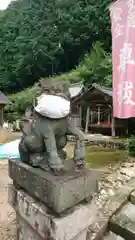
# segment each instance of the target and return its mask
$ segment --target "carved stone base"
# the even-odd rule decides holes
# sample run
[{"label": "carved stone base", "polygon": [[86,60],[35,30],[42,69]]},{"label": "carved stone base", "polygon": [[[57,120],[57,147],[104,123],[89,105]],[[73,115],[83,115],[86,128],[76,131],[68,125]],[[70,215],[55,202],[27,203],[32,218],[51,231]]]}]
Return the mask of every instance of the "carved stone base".
[{"label": "carved stone base", "polygon": [[81,204],[76,207],[72,213],[67,214],[62,217],[56,217],[51,213],[48,212],[48,208],[43,204],[31,197],[24,191],[15,189],[13,186],[10,186],[9,193],[9,202],[11,206],[15,209],[16,213],[17,230],[16,235],[16,240],[27,240],[29,239],[36,240],[84,240],[88,239],[87,237],[88,227],[92,220],[91,219],[92,213],[89,204],[85,205]]},{"label": "carved stone base", "polygon": [[79,203],[83,201],[87,201],[91,200],[93,193],[98,191],[98,186],[97,181],[100,175],[95,171],[90,169],[88,170],[84,169],[79,172],[76,172],[70,160],[65,161],[66,164],[65,167],[67,169],[67,173],[63,176],[55,176],[50,173],[37,168],[34,168],[17,160],[9,160],[9,175],[12,179],[16,185],[23,189],[29,194],[43,203],[56,213],[60,214],[66,210],[70,209]]}]

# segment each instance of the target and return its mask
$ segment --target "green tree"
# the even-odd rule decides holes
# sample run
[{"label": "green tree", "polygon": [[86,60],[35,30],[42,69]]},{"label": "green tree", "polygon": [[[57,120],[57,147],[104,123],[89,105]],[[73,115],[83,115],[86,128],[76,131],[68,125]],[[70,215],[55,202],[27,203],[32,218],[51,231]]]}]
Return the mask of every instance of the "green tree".
[{"label": "green tree", "polygon": [[[110,87],[111,85],[112,80],[111,73],[111,55],[106,52],[103,48],[103,46],[100,42],[96,42],[96,43],[92,45],[92,49],[90,53],[85,54],[84,58],[80,64],[75,69],[71,71],[67,74],[63,74],[56,76],[55,77],[56,80],[64,80],[72,83],[73,82],[78,82],[83,81],[86,86],[90,85],[94,82],[102,84]],[[38,84],[35,84],[34,86],[16,94],[12,94],[10,97],[10,102],[11,100],[13,104],[6,107],[5,112],[6,119],[10,120],[11,121],[14,119],[18,118],[23,114],[24,114],[25,110],[28,106],[32,106],[34,98],[40,93],[40,88]],[[46,81],[46,78],[43,80]]]},{"label": "green tree", "polygon": [[[110,52],[111,40],[108,7],[110,0],[96,0],[98,1],[91,0],[91,3],[87,0],[43,0],[19,0],[11,2],[11,3],[6,11],[5,10],[0,18],[0,88],[6,92],[15,92],[20,91],[29,86],[31,86],[41,77],[49,76],[60,73],[66,72],[76,67],[83,58],[84,54],[91,48],[93,42],[98,41],[96,40],[103,42],[107,51]],[[105,39],[104,36],[108,36]]]},{"label": "green tree", "polygon": [[85,85],[89,85],[93,83],[98,83],[102,85],[111,86],[112,84],[112,59],[111,54],[107,53],[104,49],[102,44],[100,42],[96,42],[96,43],[92,45],[92,49],[90,53],[85,54],[84,59],[77,68],[76,71],[79,72],[80,76],[84,81]]}]

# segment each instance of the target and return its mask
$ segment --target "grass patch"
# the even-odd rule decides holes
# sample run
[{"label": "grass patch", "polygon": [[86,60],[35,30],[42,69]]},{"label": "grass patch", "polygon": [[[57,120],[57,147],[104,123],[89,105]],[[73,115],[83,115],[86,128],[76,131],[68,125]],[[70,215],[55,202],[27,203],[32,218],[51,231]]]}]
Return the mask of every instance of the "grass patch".
[{"label": "grass patch", "polygon": [[[126,151],[122,150],[113,149],[109,148],[105,148],[97,146],[86,146],[85,149],[85,159],[86,167],[91,168],[103,168],[107,166],[111,166],[115,165],[119,163],[125,162],[127,158],[127,155]],[[12,133],[5,131],[1,130],[0,133],[0,144],[3,144],[17,139],[21,137],[21,133]],[[74,144],[69,143],[66,148],[67,153],[69,158],[72,158],[74,149]]]},{"label": "grass patch", "polygon": [[86,156],[85,158],[86,166],[89,167],[97,168],[104,167],[107,165],[113,165],[118,163],[123,162],[125,161],[127,157],[125,151],[116,150],[104,151],[91,152],[87,147],[86,149]]},{"label": "grass patch", "polygon": [[[100,168],[104,167],[108,165],[113,165],[126,161],[127,157],[126,151],[122,150],[119,150],[107,148],[100,147],[102,148],[97,147],[87,146],[85,148],[85,162],[87,167],[94,168]],[[73,151],[74,145],[71,145],[67,147],[67,151],[69,158],[72,158]]]}]

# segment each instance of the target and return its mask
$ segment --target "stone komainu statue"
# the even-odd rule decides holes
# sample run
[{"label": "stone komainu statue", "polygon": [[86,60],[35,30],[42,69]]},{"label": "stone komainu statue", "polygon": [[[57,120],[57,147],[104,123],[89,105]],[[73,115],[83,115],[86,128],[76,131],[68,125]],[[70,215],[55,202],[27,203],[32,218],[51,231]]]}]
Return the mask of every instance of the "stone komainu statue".
[{"label": "stone komainu statue", "polygon": [[[64,170],[64,161],[67,157],[66,152],[63,150],[67,143],[67,135],[74,135],[76,138],[76,143],[74,151],[74,155],[73,159],[76,167],[80,169],[84,166],[84,148],[83,144],[84,136],[83,132],[75,126],[73,126],[73,123],[71,124],[69,116],[59,119],[53,119],[45,117],[34,111],[33,117],[28,118],[28,116],[20,121],[20,126],[22,132],[24,132],[19,145],[20,157],[21,161],[30,165],[34,167],[39,167],[47,171],[51,170],[56,175],[61,174]],[[70,100],[69,86],[67,83],[50,81],[41,81],[40,84],[42,92],[43,93],[51,95],[55,95],[60,96],[66,99]]]}]

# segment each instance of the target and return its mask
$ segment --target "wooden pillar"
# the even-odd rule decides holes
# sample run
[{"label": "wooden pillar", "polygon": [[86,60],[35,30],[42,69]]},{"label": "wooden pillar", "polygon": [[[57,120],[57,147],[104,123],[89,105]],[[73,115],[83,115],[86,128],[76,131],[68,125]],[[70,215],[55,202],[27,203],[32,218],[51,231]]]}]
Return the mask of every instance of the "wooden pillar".
[{"label": "wooden pillar", "polygon": [[89,132],[88,131],[89,122],[90,112],[90,108],[88,106],[86,114],[86,120],[85,129],[85,133]]},{"label": "wooden pillar", "polygon": [[98,107],[98,124],[100,124],[100,107]]},{"label": "wooden pillar", "polygon": [[126,131],[126,135],[129,136],[129,130],[128,123],[130,120],[131,119],[127,119],[126,122],[127,122],[126,127],[127,125],[126,129],[127,127]]},{"label": "wooden pillar", "polygon": [[33,101],[33,106],[35,109],[36,105],[36,98],[34,98]]},{"label": "wooden pillar", "polygon": [[79,122],[81,129],[82,127],[82,106],[80,104],[79,109],[80,107],[79,118]]},{"label": "wooden pillar", "polygon": [[3,128],[3,106],[0,110],[0,127]]},{"label": "wooden pillar", "polygon": [[93,119],[92,118],[92,111],[90,111],[90,120],[91,124]]},{"label": "wooden pillar", "polygon": [[108,115],[108,124],[110,124],[110,112]]},{"label": "wooden pillar", "polygon": [[112,123],[111,127],[112,133],[112,137],[115,137],[116,136],[115,127],[115,120],[113,116],[112,117]]},{"label": "wooden pillar", "polygon": [[74,119],[74,126],[77,127],[77,116],[75,114]]},{"label": "wooden pillar", "polygon": [[111,117],[110,110],[109,108],[108,119],[108,123],[109,125],[111,121]]}]

